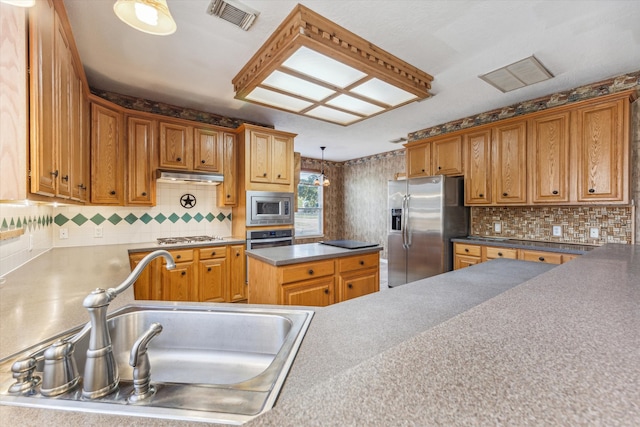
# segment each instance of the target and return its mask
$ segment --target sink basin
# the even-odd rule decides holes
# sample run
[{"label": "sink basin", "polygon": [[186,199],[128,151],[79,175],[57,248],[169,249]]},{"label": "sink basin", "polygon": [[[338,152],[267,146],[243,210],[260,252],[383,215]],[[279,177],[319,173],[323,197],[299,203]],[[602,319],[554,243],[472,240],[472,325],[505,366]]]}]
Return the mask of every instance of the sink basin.
[{"label": "sink basin", "polygon": [[[57,339],[75,337],[75,356],[79,372],[82,377],[89,338],[89,331],[80,327],[51,338],[0,361],[0,403],[49,408],[88,411],[127,415],[240,424],[268,410],[273,406],[313,315],[311,310],[240,307],[215,307],[209,304],[177,305],[142,304],[123,307],[108,316],[108,324],[120,378],[119,390],[100,399],[86,400],[81,397],[82,383],[70,391],[55,398],[43,397],[38,388],[28,395],[12,394],[7,391],[12,383],[11,364],[32,354],[38,361],[35,375],[41,377],[43,369],[42,353]],[[164,329],[149,344],[147,353],[151,364],[151,382],[156,389],[156,395],[141,404],[127,404],[127,398],[133,389],[132,379],[133,369],[128,363],[130,350],[136,340],[154,322],[160,323]]]}]

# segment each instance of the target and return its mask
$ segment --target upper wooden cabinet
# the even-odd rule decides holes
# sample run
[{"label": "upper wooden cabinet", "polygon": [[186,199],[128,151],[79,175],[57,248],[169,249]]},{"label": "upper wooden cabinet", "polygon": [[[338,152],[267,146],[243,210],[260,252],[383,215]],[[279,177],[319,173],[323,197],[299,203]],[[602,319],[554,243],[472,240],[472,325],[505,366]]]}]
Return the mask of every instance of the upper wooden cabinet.
[{"label": "upper wooden cabinet", "polygon": [[456,135],[436,139],[431,142],[432,146],[432,171],[434,175],[439,175],[456,176],[463,175],[464,171],[463,148],[463,135]]},{"label": "upper wooden cabinet", "polygon": [[237,178],[238,175],[237,158],[236,135],[225,131],[222,136],[222,160],[224,180],[221,184],[217,186],[217,202],[218,206],[234,206],[238,204],[237,196],[238,192],[237,185],[238,185]]},{"label": "upper wooden cabinet", "polygon": [[160,139],[160,154],[159,167],[176,170],[188,170],[223,173],[223,166],[224,132],[215,128],[204,126],[195,126],[186,122],[177,122],[160,119],[159,125]]},{"label": "upper wooden cabinet", "polygon": [[91,150],[91,202],[95,204],[112,205],[123,205],[125,199],[124,190],[125,186],[124,177],[124,165],[123,114],[119,109],[112,109],[97,103],[92,103]]},{"label": "upper wooden cabinet", "polygon": [[582,108],[578,108],[573,112],[574,116],[572,135],[575,141],[575,156],[577,160],[577,202],[628,202],[629,198],[629,103],[627,99],[613,99],[606,101],[593,103]]},{"label": "upper wooden cabinet", "polygon": [[431,142],[417,142],[405,145],[407,148],[406,157],[407,155],[407,174],[408,178],[431,176]]},{"label": "upper wooden cabinet", "polygon": [[245,177],[241,186],[245,190],[286,191],[293,192],[293,151],[295,134],[244,124],[238,129],[239,147],[239,157],[241,168],[241,174]]},{"label": "upper wooden cabinet", "polygon": [[569,152],[570,136],[569,132],[570,112],[565,112],[546,114],[531,119],[529,123],[528,150],[530,202],[535,203],[567,203],[570,199],[569,172]]},{"label": "upper wooden cabinet", "polygon": [[492,149],[492,173],[494,188],[495,204],[525,204],[527,200],[526,181],[527,176],[526,165],[526,121],[517,121],[509,124],[495,126],[492,130],[493,134]]},{"label": "upper wooden cabinet", "polygon": [[220,131],[209,128],[196,127],[194,130],[194,160],[193,169],[199,171],[214,172],[223,173],[223,165],[224,133]]},{"label": "upper wooden cabinet", "polygon": [[470,205],[486,205],[491,203],[492,199],[491,156],[491,128],[465,134],[465,165],[466,169],[465,178],[465,204]]},{"label": "upper wooden cabinet", "polygon": [[128,115],[126,118],[127,175],[127,192],[126,203],[130,205],[144,205],[151,206],[155,205],[155,177],[157,141],[157,131],[158,125],[156,120],[143,117]]}]

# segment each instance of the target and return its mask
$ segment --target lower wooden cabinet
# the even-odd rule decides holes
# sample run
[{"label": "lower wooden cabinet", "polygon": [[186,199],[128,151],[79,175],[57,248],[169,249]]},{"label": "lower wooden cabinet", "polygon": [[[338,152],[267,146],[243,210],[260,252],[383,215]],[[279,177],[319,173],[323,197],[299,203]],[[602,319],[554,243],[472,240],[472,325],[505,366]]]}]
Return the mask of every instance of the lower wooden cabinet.
[{"label": "lower wooden cabinet", "polygon": [[[175,261],[177,267],[172,270],[165,269],[166,261],[162,258],[156,259],[145,268],[134,284],[134,295],[136,300],[192,301],[193,302],[235,302],[246,301],[245,267],[244,244],[235,245],[169,250]],[[130,263],[132,270],[148,252],[130,254]]]},{"label": "lower wooden cabinet", "polygon": [[500,258],[514,259],[555,264],[559,264],[567,262],[580,256],[576,254],[568,254],[546,251],[517,249],[502,247],[498,247],[483,245],[479,245],[454,242],[454,270],[470,266],[493,259]]},{"label": "lower wooden cabinet", "polygon": [[325,306],[379,291],[379,253],[374,253],[301,263],[276,267],[253,258],[249,258],[248,302],[259,304],[297,305],[308,306]]}]

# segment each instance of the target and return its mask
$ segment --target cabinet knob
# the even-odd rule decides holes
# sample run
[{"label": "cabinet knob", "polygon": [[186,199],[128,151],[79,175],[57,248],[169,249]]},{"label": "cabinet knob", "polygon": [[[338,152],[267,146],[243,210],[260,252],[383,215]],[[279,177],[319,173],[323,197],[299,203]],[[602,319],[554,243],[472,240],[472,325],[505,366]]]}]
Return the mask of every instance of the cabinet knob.
[{"label": "cabinet knob", "polygon": [[559,192],[557,190],[553,190],[552,193],[553,195],[557,195]]},{"label": "cabinet knob", "polygon": [[508,192],[507,194],[506,192],[502,194],[503,197],[507,197],[508,196]]},{"label": "cabinet knob", "polygon": [[350,283],[347,285],[349,289],[352,289],[353,287],[354,286]]},{"label": "cabinet knob", "polygon": [[182,271],[181,274],[182,276],[186,275],[186,271]]},{"label": "cabinet knob", "polygon": [[590,193],[595,193],[595,189],[592,188],[587,191]]},{"label": "cabinet knob", "polygon": [[108,194],[112,195],[116,195],[116,191],[114,190],[113,190]]},{"label": "cabinet knob", "polygon": [[215,256],[216,252],[214,250],[212,253],[211,251],[211,256]]},{"label": "cabinet knob", "polygon": [[208,267],[207,271],[210,272],[211,271],[211,267]]},{"label": "cabinet knob", "polygon": [[78,184],[79,189],[82,190],[86,190],[86,186],[85,188],[84,184],[80,183],[82,184]]},{"label": "cabinet knob", "polygon": [[308,273],[309,275],[313,275],[314,273],[313,269],[309,269]]},{"label": "cabinet knob", "polygon": [[175,160],[179,162],[182,161],[181,157],[177,157],[179,158],[175,158],[177,159]]},{"label": "cabinet knob", "polygon": [[425,170],[426,169],[421,169],[421,173],[422,171],[424,174]]},{"label": "cabinet knob", "polygon": [[470,249],[466,248],[463,250],[468,253],[470,251],[468,250]]},{"label": "cabinet knob", "polygon": [[441,166],[438,166],[438,170],[441,170]]},{"label": "cabinet knob", "polygon": [[267,174],[265,171],[263,174],[263,177],[266,177],[267,175]]},{"label": "cabinet knob", "polygon": [[360,260],[359,264],[362,265],[364,265],[366,263],[362,260]]},{"label": "cabinet knob", "polygon": [[201,163],[204,164],[207,162],[205,160],[201,160]]},{"label": "cabinet knob", "polygon": [[69,180],[69,176],[67,175],[63,176],[60,178],[64,181],[68,181]]},{"label": "cabinet knob", "polygon": [[229,198],[232,196],[229,194],[227,194],[226,197]]},{"label": "cabinet knob", "polygon": [[281,174],[279,174],[278,173],[277,178],[281,178]]},{"label": "cabinet knob", "polygon": [[325,289],[324,292],[325,294],[329,294],[329,290],[327,289]]},{"label": "cabinet knob", "polygon": [[143,196],[147,196],[147,193],[146,192],[142,192],[141,195]]},{"label": "cabinet knob", "polygon": [[181,257],[182,256],[178,254],[177,256],[176,254],[176,259],[180,259]]},{"label": "cabinet knob", "polygon": [[59,174],[59,171],[57,170],[50,172],[51,176],[52,174],[54,178],[57,178]]},{"label": "cabinet knob", "polygon": [[545,260],[545,258],[541,256],[537,259],[539,259],[539,261],[544,262]]},{"label": "cabinet knob", "polygon": [[498,255],[500,257],[504,256],[503,255],[502,252],[498,252],[497,256]]},{"label": "cabinet knob", "polygon": [[236,254],[236,257],[239,257],[240,255],[240,254],[238,251]]},{"label": "cabinet knob", "polygon": [[484,195],[485,194],[481,193],[478,195],[480,198],[484,197]]}]

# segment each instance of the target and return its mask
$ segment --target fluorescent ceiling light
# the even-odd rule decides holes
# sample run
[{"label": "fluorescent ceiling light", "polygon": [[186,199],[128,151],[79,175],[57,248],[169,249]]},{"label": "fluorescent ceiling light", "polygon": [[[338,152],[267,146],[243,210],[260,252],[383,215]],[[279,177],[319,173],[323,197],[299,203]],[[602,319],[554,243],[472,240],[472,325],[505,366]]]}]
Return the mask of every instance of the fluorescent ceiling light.
[{"label": "fluorescent ceiling light", "polygon": [[321,16],[302,5],[298,4],[275,32],[232,80],[236,94],[235,98],[343,125],[348,125],[399,107],[408,103],[429,98],[432,76],[395,57],[389,53]]},{"label": "fluorescent ceiling light", "polygon": [[478,77],[503,92],[507,92],[543,81],[551,78],[554,76],[533,56],[521,60]]}]

